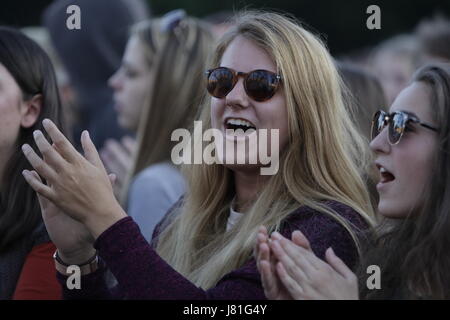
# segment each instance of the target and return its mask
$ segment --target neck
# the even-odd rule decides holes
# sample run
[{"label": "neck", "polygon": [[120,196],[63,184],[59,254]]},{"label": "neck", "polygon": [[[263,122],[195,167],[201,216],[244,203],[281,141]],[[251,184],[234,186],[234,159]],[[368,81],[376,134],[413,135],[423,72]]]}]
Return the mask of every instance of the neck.
[{"label": "neck", "polygon": [[243,212],[247,211],[255,201],[257,196],[258,192],[268,179],[268,176],[260,176],[259,171],[255,172],[244,172],[234,171],[234,181],[236,194],[235,199],[235,206],[234,210],[239,212]]}]

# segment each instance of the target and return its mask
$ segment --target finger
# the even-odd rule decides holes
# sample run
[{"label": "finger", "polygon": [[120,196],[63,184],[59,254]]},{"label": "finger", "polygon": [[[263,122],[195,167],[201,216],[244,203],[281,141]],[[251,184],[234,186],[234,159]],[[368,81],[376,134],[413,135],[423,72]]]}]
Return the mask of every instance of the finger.
[{"label": "finger", "polygon": [[310,251],[312,251],[310,244],[308,240],[300,230],[295,230],[292,234],[291,238],[293,243],[306,249]]},{"label": "finger", "polygon": [[30,163],[33,168],[43,177],[47,180],[50,181],[54,181],[57,175],[55,171],[46,163],[41,159],[31,147],[30,145],[26,144],[25,143],[22,147],[22,151],[27,159]]},{"label": "finger", "polygon": [[131,155],[121,144],[114,140],[110,140],[106,145],[106,146],[114,159],[115,159],[122,168],[124,171],[128,167],[131,161]]},{"label": "finger", "polygon": [[329,248],[328,248],[325,254],[325,258],[328,263],[343,277],[349,280],[354,278],[356,276],[355,275],[340,258],[336,255],[331,247]]},{"label": "finger", "polygon": [[[39,194],[38,192],[37,194],[38,200],[40,204],[41,209],[43,209],[47,208],[48,204],[48,199],[47,199]],[[32,170],[34,171],[29,172],[36,178],[37,181],[42,183],[42,181],[39,175],[36,171]],[[42,211],[43,214],[44,212],[44,210],[40,210]]]},{"label": "finger", "polygon": [[276,266],[276,272],[281,282],[292,297],[293,299],[298,300],[304,300],[304,290],[301,284],[294,280],[287,271],[283,264],[279,261]]},{"label": "finger", "polygon": [[52,147],[43,134],[40,130],[33,131],[33,136],[37,146],[44,158],[44,161],[48,164],[57,172],[63,168],[67,163],[56,150]]},{"label": "finger", "polygon": [[285,251],[287,255],[288,255],[297,263],[301,263],[306,266],[312,269],[318,269],[325,264],[322,260],[315,255],[312,251],[307,250],[301,246],[296,245],[290,240],[283,237],[279,242],[281,246]]},{"label": "finger", "polygon": [[268,241],[267,235],[263,232],[258,231],[256,238],[255,253],[255,258],[257,258],[259,254],[259,246],[263,243],[267,243]]},{"label": "finger", "polygon": [[83,130],[81,137],[81,142],[85,157],[89,162],[97,167],[102,169],[106,171],[101,160],[97,150],[91,139],[87,130]]},{"label": "finger", "polygon": [[124,147],[129,154],[133,155],[136,149],[136,144],[137,144],[135,139],[129,136],[126,136],[122,138],[122,143]]},{"label": "finger", "polygon": [[262,261],[261,264],[261,272],[260,270],[262,284],[266,297],[273,300],[278,298],[277,292],[279,291],[279,290],[275,276],[274,269],[271,265],[269,261]]},{"label": "finger", "polygon": [[[292,278],[296,279],[301,282],[305,282],[309,281],[308,272],[314,271],[313,270],[310,265],[305,261],[303,261],[303,257],[299,255],[291,256],[287,253],[281,245],[279,240],[275,240],[273,244],[274,249],[274,253],[279,261],[283,263],[283,265]],[[301,261],[295,261],[299,259]]]},{"label": "finger", "polygon": [[71,163],[76,162],[79,158],[79,154],[69,141],[61,132],[57,127],[52,121],[48,119],[43,119],[42,123],[46,131],[49,135],[55,145],[56,149],[64,159]]},{"label": "finger", "polygon": [[27,170],[23,170],[22,174],[27,182],[31,187],[34,190],[39,194],[43,196],[48,199],[53,199],[54,196],[53,191],[51,188],[44,184],[41,180],[36,178],[36,176],[29,171]]}]

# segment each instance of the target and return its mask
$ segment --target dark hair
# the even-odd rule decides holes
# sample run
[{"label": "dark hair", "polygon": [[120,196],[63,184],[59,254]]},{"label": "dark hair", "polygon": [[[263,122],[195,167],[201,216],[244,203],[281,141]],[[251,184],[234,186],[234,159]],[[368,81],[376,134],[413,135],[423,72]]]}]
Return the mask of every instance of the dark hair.
[{"label": "dark hair", "polygon": [[[369,298],[427,298],[450,299],[450,231],[450,126],[450,64],[435,64],[425,66],[418,70],[413,77],[413,81],[424,83],[430,88],[432,112],[435,121],[439,129],[439,144],[434,157],[433,171],[426,189],[423,206],[407,218],[393,223],[387,221],[379,227],[384,231],[380,233],[372,248],[366,254],[361,272],[361,281],[362,296]],[[367,290],[365,282],[366,276],[364,267],[374,263],[381,268],[381,290]]]},{"label": "dark hair", "polygon": [[33,131],[39,129],[43,131],[42,122],[44,118],[52,119],[58,126],[62,126],[61,105],[54,70],[50,60],[46,53],[33,41],[15,29],[0,26],[0,63],[5,67],[15,80],[21,90],[23,98],[25,101],[38,94],[42,95],[42,107],[38,118],[34,125],[28,128],[21,128],[16,143],[16,148],[11,157],[7,162],[1,180],[2,190],[0,194],[0,252],[6,251],[12,243],[31,233],[41,220],[41,213],[36,194],[24,179],[21,173],[24,169],[33,170],[19,147],[25,143],[34,146]]},{"label": "dark hair", "polygon": [[387,103],[383,89],[380,82],[377,77],[364,69],[356,65],[348,63],[337,63],[338,70],[345,84],[348,88],[353,98],[356,124],[360,131],[366,138],[370,140],[370,128],[373,115],[380,109],[386,109],[386,105]]},{"label": "dark hair", "polygon": [[[377,77],[364,69],[364,68],[354,64],[346,62],[337,62],[337,68],[347,88],[343,90],[347,100],[352,106],[354,120],[359,131],[369,142],[371,138],[370,135],[371,124],[372,118],[376,111],[380,110],[386,110],[387,101],[381,84]],[[379,197],[376,188],[376,182],[378,178],[378,171],[374,169],[369,171],[366,178],[366,182],[370,195],[372,206],[375,211],[377,206]]]}]

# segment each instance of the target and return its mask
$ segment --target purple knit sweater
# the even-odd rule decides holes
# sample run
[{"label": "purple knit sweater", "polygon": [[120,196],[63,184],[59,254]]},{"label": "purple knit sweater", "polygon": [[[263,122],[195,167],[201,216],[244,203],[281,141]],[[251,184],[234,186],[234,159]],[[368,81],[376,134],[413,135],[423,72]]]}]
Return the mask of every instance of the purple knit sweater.
[{"label": "purple knit sweater", "polygon": [[[160,257],[142,235],[137,225],[129,216],[118,221],[99,236],[94,245],[102,261],[104,266],[95,272],[81,277],[81,289],[68,290],[66,284],[67,278],[58,273],[58,279],[63,287],[63,294],[65,299],[162,299],[175,300],[218,299],[235,300],[239,299],[256,300],[265,299],[260,277],[255,261],[252,257],[241,267],[225,275],[218,282],[213,288],[206,290],[199,288],[176,271]],[[294,230],[301,230],[310,241],[312,249],[317,256],[323,259],[327,248],[332,247],[336,254],[350,267],[354,267],[358,256],[356,247],[351,237],[345,229],[333,219],[304,205],[289,215],[282,227],[281,233],[288,238]],[[346,205],[333,201],[327,201],[326,204],[352,224],[357,232],[366,229],[367,225],[358,213]],[[108,288],[105,281],[106,267],[110,270],[117,280],[119,284],[112,288]]]}]

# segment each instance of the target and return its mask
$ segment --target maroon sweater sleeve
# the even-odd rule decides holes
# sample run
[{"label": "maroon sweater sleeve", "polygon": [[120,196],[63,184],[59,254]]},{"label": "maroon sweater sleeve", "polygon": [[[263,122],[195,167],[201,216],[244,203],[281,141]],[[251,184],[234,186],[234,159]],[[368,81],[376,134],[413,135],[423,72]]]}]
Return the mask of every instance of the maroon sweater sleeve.
[{"label": "maroon sweater sleeve", "polygon": [[[101,284],[102,270],[83,278],[81,283],[88,281],[83,290],[64,290],[64,298],[101,297],[107,298],[144,299],[167,299],[172,300],[221,299],[234,300],[241,299],[256,300],[265,299],[264,293],[254,259],[250,259],[244,266],[227,274],[218,282],[216,286],[208,290],[204,290],[196,286],[176,271],[159,256],[141,234],[137,225],[130,217],[126,217],[116,223],[99,236],[95,244],[100,256],[117,279],[120,293],[112,295],[104,293],[105,287]],[[328,216],[305,207],[301,207],[289,216],[282,227],[281,233],[288,237],[295,229],[300,229],[310,241],[313,251],[322,259],[328,247],[332,246],[334,250],[348,266],[354,266],[357,258],[357,252],[353,240],[345,229],[333,219]],[[330,201],[329,206],[360,229],[365,229],[366,225],[356,212],[346,206]]]}]

